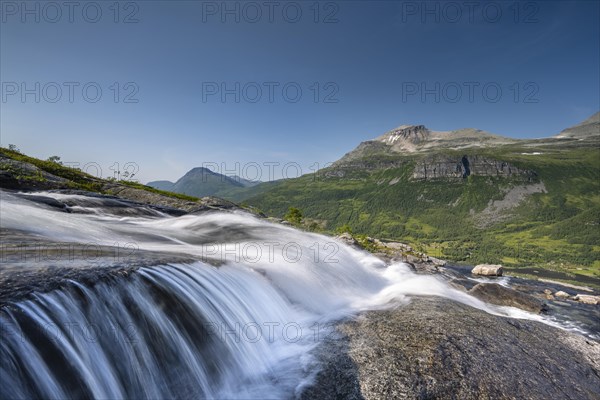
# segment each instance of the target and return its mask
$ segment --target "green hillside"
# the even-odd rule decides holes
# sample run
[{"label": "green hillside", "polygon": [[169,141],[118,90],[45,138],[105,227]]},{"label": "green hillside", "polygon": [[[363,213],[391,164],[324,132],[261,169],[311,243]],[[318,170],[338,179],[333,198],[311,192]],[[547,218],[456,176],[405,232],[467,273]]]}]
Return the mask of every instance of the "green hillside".
[{"label": "green hillside", "polygon": [[[408,242],[432,255],[463,263],[501,263],[516,272],[535,274],[532,269],[552,270],[567,273],[569,280],[594,282],[600,275],[600,151],[598,136],[585,140],[533,141],[488,148],[470,148],[462,150],[443,150],[411,155],[382,153],[378,155],[370,153],[362,159],[353,157],[350,165],[341,164],[315,174],[255,187],[244,195],[239,194],[235,197],[261,209],[269,215],[283,216],[290,206],[299,207],[307,218],[321,221],[329,232],[346,224],[356,233]],[[506,177],[471,175],[465,178],[414,179],[415,166],[425,159],[447,158],[460,160],[463,155],[492,162],[505,163],[528,173]]]}]

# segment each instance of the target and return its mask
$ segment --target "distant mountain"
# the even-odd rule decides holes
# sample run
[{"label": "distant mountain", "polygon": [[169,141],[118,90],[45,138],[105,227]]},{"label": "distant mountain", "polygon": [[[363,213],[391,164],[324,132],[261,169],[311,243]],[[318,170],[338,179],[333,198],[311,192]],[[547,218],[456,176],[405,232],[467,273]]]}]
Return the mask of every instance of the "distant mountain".
[{"label": "distant mountain", "polygon": [[160,190],[172,191],[172,190],[174,183],[170,181],[164,180],[160,180],[162,181],[157,181],[151,182],[147,185],[153,187]]},{"label": "distant mountain", "polygon": [[236,175],[232,175],[234,176],[230,176],[230,178],[240,183],[245,187],[253,187],[263,182],[259,181],[249,180],[238,176]]},{"label": "distant mountain", "polygon": [[558,138],[580,138],[584,137],[600,135],[600,111],[579,124],[564,130],[560,133],[553,137]]},{"label": "distant mountain", "polygon": [[214,196],[226,192],[230,192],[252,186],[256,185],[261,182],[247,180],[238,176],[228,176],[214,172],[209,169],[201,167],[196,167],[187,172],[186,174],[174,183],[166,180],[149,182],[147,185],[158,189],[197,197]]},{"label": "distant mountain", "polygon": [[355,149],[348,153],[333,165],[339,165],[349,161],[377,154],[387,154],[400,153],[407,154],[428,152],[438,149],[452,149],[456,150],[469,148],[498,146],[517,142],[517,140],[489,133],[481,130],[469,128],[451,131],[431,131],[423,125],[402,125],[397,128],[391,130],[376,138],[362,143]]}]

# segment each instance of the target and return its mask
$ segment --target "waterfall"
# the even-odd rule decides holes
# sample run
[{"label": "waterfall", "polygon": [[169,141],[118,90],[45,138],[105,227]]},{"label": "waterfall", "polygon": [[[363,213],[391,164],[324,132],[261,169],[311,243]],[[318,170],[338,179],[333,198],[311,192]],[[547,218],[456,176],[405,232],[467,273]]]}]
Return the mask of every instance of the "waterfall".
[{"label": "waterfall", "polygon": [[9,302],[0,309],[1,336],[0,397],[13,399],[28,398],[90,398],[109,399],[132,398],[287,398],[297,396],[319,370],[312,353],[330,332],[332,323],[362,310],[388,306],[407,300],[408,295],[419,294],[443,296],[495,313],[536,318],[514,309],[490,306],[448,285],[437,277],[416,275],[404,264],[385,265],[381,260],[326,236],[305,232],[259,219],[244,213],[213,212],[175,217],[141,206],[125,212],[130,206],[116,200],[52,193],[37,193],[65,204],[69,212],[26,196],[2,192],[0,214],[3,230],[23,232],[39,241],[112,246],[126,244],[137,251],[189,257],[196,261],[185,263],[165,262],[91,282],[66,281],[57,289],[46,292],[34,292],[25,298]]}]

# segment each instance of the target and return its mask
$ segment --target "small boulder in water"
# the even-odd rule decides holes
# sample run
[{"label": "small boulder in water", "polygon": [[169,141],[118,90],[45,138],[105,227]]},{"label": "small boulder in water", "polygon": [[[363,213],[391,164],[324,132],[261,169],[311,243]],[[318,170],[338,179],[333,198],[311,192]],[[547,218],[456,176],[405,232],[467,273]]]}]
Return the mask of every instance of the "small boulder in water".
[{"label": "small boulder in water", "polygon": [[545,289],[544,292],[545,298],[548,300],[554,300],[554,297],[551,290],[549,289]]},{"label": "small boulder in water", "polygon": [[600,296],[577,294],[574,298],[574,300],[578,301],[585,304],[597,305],[600,304]]},{"label": "small boulder in water", "polygon": [[471,272],[471,273],[476,275],[493,276],[502,276],[503,272],[503,268],[502,265],[486,264],[480,264],[476,266],[475,266]]},{"label": "small boulder in water", "polygon": [[559,291],[555,293],[554,296],[559,298],[562,299],[567,299],[571,296],[569,294],[563,291]]}]

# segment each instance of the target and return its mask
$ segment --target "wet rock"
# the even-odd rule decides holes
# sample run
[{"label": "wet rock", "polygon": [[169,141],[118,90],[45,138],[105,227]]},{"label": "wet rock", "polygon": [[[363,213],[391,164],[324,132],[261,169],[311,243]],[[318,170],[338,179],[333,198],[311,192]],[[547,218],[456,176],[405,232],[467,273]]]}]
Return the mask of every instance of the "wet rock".
[{"label": "wet rock", "polygon": [[436,266],[443,267],[448,263],[444,260],[439,259],[434,257],[428,256],[427,258],[427,262],[429,262]]},{"label": "wet rock", "polygon": [[327,338],[318,349],[322,367],[315,384],[302,398],[338,399],[345,398],[386,399],[546,399],[554,398],[595,399],[600,391],[600,344],[580,336],[533,321],[512,319],[488,314],[480,310],[446,299],[426,297],[415,297],[410,304],[391,310],[367,312],[354,321],[338,325],[337,330],[343,336]]},{"label": "wet rock", "polygon": [[516,290],[493,283],[480,283],[473,287],[468,293],[484,301],[496,305],[516,307],[530,312],[539,313],[547,310],[545,303],[538,299],[532,296]]},{"label": "wet rock", "polygon": [[600,304],[600,296],[586,295],[582,294],[578,294],[574,297],[574,301],[575,300],[585,304],[596,305]]},{"label": "wet rock", "polygon": [[455,278],[448,281],[448,284],[454,288],[460,290],[464,292],[467,292],[473,285],[471,281],[465,279]]},{"label": "wet rock", "polygon": [[438,265],[436,265],[430,262],[424,261],[426,262],[417,262],[413,264],[417,273],[428,274],[434,274],[439,272],[439,269]]},{"label": "wet rock", "polygon": [[503,268],[502,265],[486,264],[480,264],[476,266],[475,266],[471,272],[471,273],[476,275],[491,276],[502,276],[503,272]]},{"label": "wet rock", "polygon": [[559,298],[562,299],[567,299],[572,296],[569,295],[569,294],[563,291],[559,291],[555,293],[554,296]]},{"label": "wet rock", "polygon": [[66,204],[53,198],[48,196],[36,195],[29,195],[18,193],[14,195],[28,201],[36,203],[45,205],[55,209],[59,211],[70,212]]},{"label": "wet rock", "polygon": [[0,188],[11,189],[19,189],[19,182],[14,176],[14,175],[7,171],[0,171]]}]

